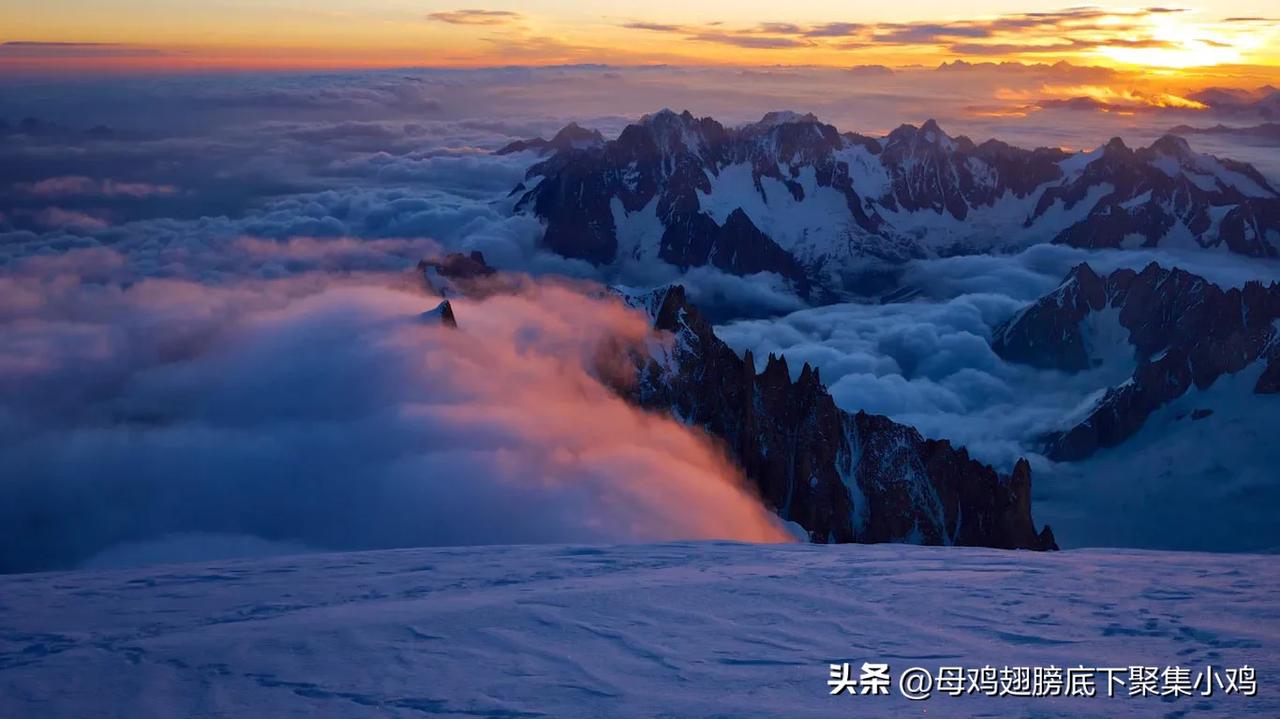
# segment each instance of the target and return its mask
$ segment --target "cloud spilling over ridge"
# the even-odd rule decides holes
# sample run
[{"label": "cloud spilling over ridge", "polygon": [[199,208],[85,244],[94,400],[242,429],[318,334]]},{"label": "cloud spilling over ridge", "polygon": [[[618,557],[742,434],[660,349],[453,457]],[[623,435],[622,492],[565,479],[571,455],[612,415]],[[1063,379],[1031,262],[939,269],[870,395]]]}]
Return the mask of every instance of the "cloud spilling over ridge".
[{"label": "cloud spilling over ridge", "polygon": [[[646,320],[619,305],[565,286],[533,284],[521,294],[454,303],[463,330],[441,328],[418,318],[435,300],[381,276],[326,277],[312,273],[212,287],[183,280],[147,279],[125,286],[82,271],[75,254],[0,277],[0,458],[7,475],[0,487],[0,519],[7,528],[0,550],[0,571],[71,567],[115,546],[175,538],[175,560],[192,535],[244,537],[291,547],[338,549],[457,544],[657,540],[694,537],[779,542],[787,537],[708,439],[671,420],[636,410],[611,393],[592,373],[601,341],[648,342]],[[113,264],[100,255],[87,264],[110,275]]]}]

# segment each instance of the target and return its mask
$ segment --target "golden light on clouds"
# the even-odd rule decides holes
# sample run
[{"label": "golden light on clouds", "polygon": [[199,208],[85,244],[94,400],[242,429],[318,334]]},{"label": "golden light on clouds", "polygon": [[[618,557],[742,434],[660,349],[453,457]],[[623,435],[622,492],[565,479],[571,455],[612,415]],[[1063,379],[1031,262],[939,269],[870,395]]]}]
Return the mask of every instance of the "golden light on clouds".
[{"label": "golden light on clouds", "polygon": [[1205,104],[1175,94],[1164,92],[1145,92],[1133,89],[1101,85],[1076,85],[1074,86],[1047,86],[1043,88],[1043,95],[1051,97],[1068,98],[1077,98],[1082,97],[1092,99],[1105,106],[1138,106],[1199,110],[1208,109]]},{"label": "golden light on clouds", "polygon": [[1117,62],[1140,66],[1178,69],[1240,63],[1258,46],[1259,36],[1251,32],[1227,33],[1216,27],[1207,27],[1185,21],[1176,17],[1158,17],[1152,21],[1151,38],[1163,44],[1149,47],[1102,47],[1103,55]]},{"label": "golden light on clouds", "polygon": [[624,8],[603,0],[535,0],[456,4],[442,0],[317,0],[302,7],[286,0],[262,0],[234,11],[181,3],[159,9],[144,0],[121,0],[109,11],[91,0],[60,0],[55,4],[17,10],[1,8],[0,67],[141,68],[445,66],[546,65],[570,63],[728,65],[936,65],[945,61],[1055,63],[1148,68],[1159,72],[1232,65],[1280,68],[1280,21],[1268,16],[1266,4],[1245,0],[1224,0],[1200,7],[1058,6],[1035,0],[1011,6],[1006,0],[975,0],[962,12],[944,0],[923,0],[898,7],[861,5],[831,0],[797,0],[785,7],[761,0],[705,0],[696,4],[661,0]]}]

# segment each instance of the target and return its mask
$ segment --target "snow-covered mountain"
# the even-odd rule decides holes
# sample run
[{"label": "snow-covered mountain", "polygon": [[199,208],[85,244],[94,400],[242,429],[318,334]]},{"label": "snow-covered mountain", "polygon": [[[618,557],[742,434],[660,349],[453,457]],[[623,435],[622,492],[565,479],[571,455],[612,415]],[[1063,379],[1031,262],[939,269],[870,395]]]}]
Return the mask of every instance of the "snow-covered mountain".
[{"label": "snow-covered mountain", "polygon": [[1090,248],[1171,246],[1218,247],[1249,256],[1275,256],[1280,250],[1280,195],[1257,170],[1246,164],[1195,153],[1182,138],[1170,135],[1135,151],[1116,138],[1092,152],[1070,153],[1055,149],[1024,150],[992,139],[979,145],[964,137],[950,137],[932,120],[919,127],[904,125],[881,139],[841,132],[811,115],[772,112],[756,123],[729,128],[712,119],[663,110],[626,127],[616,139],[602,142],[579,128],[566,128],[554,142],[529,147],[541,152],[556,144],[554,153],[533,164],[517,191],[516,211],[535,214],[545,224],[544,246],[557,253],[597,264],[662,262],[682,269],[709,265],[735,274],[778,273],[803,295],[818,290],[822,299],[870,290],[885,265],[920,257],[1006,250],[1049,241]]},{"label": "snow-covered mountain", "polygon": [[[1054,459],[1073,460],[1085,458],[1101,448],[1116,446],[1138,431],[1152,413],[1195,388],[1203,392],[1224,376],[1255,370],[1257,377],[1251,384],[1254,396],[1280,394],[1280,283],[1248,282],[1240,288],[1223,289],[1204,278],[1177,268],[1170,270],[1153,263],[1142,270],[1120,269],[1103,278],[1085,263],[1073,269],[1058,288],[1025,309],[994,332],[992,346],[1004,358],[1045,368],[1080,371],[1105,358],[1127,355],[1136,368],[1128,381],[1103,393],[1090,408],[1061,431],[1048,437],[1047,455]],[[1190,416],[1193,421],[1209,416],[1194,409]],[[1274,397],[1261,397],[1258,402],[1277,402]]]},{"label": "snow-covered mountain", "polygon": [[[1131,717],[1172,716],[1280,716],[1280,697],[1267,683],[1280,672],[1276,556],[1082,549],[1050,554],[954,548],[676,543],[653,545],[460,547],[320,555],[0,577],[0,716],[13,718],[414,717],[759,717],[906,716]],[[979,668],[986,666],[1124,667],[1115,696],[1108,698],[1103,675],[1098,697],[994,697],[978,692],[911,703],[898,692],[896,677],[909,666]],[[1187,667],[1189,682],[1207,668],[1254,668],[1255,697],[1215,687],[1209,695],[1130,696],[1130,666]],[[887,662],[896,683],[888,696],[831,696],[830,663]]]},{"label": "snow-covered mountain", "polygon": [[1031,515],[1031,469],[1025,460],[1018,462],[1011,475],[1003,476],[947,441],[925,439],[915,429],[881,416],[838,409],[816,370],[805,364],[793,382],[785,357],[769,356],[764,371],[757,372],[751,352],[741,358],[716,336],[710,323],[687,301],[680,285],[644,293],[623,295],[631,305],[648,313],[656,330],[672,334],[672,343],[653,347],[647,356],[637,356],[638,382],[619,388],[640,405],[663,411],[719,437],[755,485],[765,503],[787,521],[796,523],[813,542],[898,542],[1038,549],[1057,549],[1051,529],[1037,530]]}]

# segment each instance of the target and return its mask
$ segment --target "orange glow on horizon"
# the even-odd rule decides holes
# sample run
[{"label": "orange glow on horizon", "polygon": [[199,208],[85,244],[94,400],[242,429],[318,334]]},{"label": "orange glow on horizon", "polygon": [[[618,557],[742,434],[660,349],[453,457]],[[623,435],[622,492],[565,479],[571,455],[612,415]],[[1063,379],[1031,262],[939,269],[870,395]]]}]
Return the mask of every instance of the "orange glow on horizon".
[{"label": "orange glow on horizon", "polygon": [[756,0],[710,0],[694,8],[669,0],[652,0],[646,16],[619,16],[615,7],[595,1],[531,0],[520,4],[498,0],[483,9],[424,0],[422,6],[402,0],[371,0],[359,6],[347,0],[318,0],[305,9],[271,0],[236,7],[235,12],[177,1],[163,11],[128,0],[111,12],[88,0],[52,0],[48,7],[0,10],[0,26],[10,29],[0,40],[0,73],[171,72],[439,67],[457,68],[575,64],[729,66],[934,66],[947,61],[1042,63],[1059,62],[1156,73],[1180,80],[1210,68],[1249,67],[1265,75],[1280,73],[1280,21],[1268,19],[1252,0],[1228,0],[1215,9],[1104,7],[1068,7],[1027,0],[1018,11],[992,0],[976,0],[974,16],[956,18],[954,7],[932,0],[907,8],[862,8],[821,0],[800,0],[789,11],[797,20],[778,19],[775,5]]}]

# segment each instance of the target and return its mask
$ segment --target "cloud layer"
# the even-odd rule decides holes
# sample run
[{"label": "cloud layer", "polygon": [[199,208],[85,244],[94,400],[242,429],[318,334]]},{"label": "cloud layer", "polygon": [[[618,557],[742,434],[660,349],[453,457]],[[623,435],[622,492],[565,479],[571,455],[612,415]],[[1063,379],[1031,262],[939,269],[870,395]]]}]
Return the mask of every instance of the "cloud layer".
[{"label": "cloud layer", "polygon": [[1102,350],[1102,366],[1074,375],[1005,362],[990,349],[991,331],[1027,304],[1053,289],[1076,263],[1086,262],[1103,274],[1123,266],[1139,269],[1151,261],[1190,269],[1225,287],[1240,286],[1251,279],[1280,280],[1280,264],[1248,258],[1159,251],[1092,252],[1043,244],[1015,256],[970,256],[916,262],[906,268],[899,282],[920,292],[915,301],[885,305],[849,304],[803,310],[778,319],[734,322],[720,327],[718,333],[737,350],[751,349],[759,363],[771,353],[785,353],[794,372],[806,362],[818,367],[838,406],[880,414],[917,427],[928,436],[954,440],[1002,471],[1009,471],[1019,456],[1031,456],[1042,470],[1048,463],[1036,454],[1039,436],[1060,426],[1106,388],[1128,379],[1134,367],[1131,351],[1122,338]]},{"label": "cloud layer", "polygon": [[856,22],[840,21],[809,24],[770,22],[736,26],[720,22],[694,25],[644,21],[624,22],[621,26],[626,29],[673,35],[687,41],[719,44],[743,48],[785,51],[805,48],[819,50],[889,52],[900,50],[1002,59],[1017,58],[1048,58],[1052,60],[1100,55],[1112,50],[1150,49],[1180,51],[1201,47],[1228,50],[1231,44],[1212,37],[1223,37],[1224,29],[1235,24],[1266,23],[1265,19],[1228,18],[1217,23],[1201,18],[1186,26],[1195,27],[1199,37],[1173,39],[1162,22],[1173,16],[1187,15],[1187,9],[1154,7],[1135,10],[1108,9],[1097,7],[1075,7],[1054,11],[1011,13],[985,18],[936,21],[894,22]]},{"label": "cloud layer", "polygon": [[617,541],[705,538],[778,541],[786,538],[709,440],[673,421],[632,409],[597,380],[595,362],[601,341],[645,342],[647,322],[614,302],[590,299],[571,287],[532,285],[522,294],[454,305],[463,330],[450,330],[418,319],[436,301],[410,287],[389,285],[383,275],[337,281],[316,273],[217,287],[176,280],[147,280],[125,287],[106,283],[76,265],[104,266],[111,260],[73,254],[0,283],[5,311],[0,369],[0,460],[8,470],[0,491],[0,518],[8,529],[0,546],[0,571],[72,566],[116,545],[198,534],[233,536],[325,549],[490,543]]},{"label": "cloud layer", "polygon": [[[970,445],[1005,471],[1033,433],[1111,379],[1093,374],[1074,379],[1005,365],[985,347],[990,327],[1053,285],[1075,261],[1144,263],[1153,255],[1114,253],[1104,259],[1064,248],[1039,248],[1014,258],[952,258],[913,265],[902,276],[927,302],[808,310],[772,276],[732,277],[704,267],[685,273],[663,266],[593,267],[543,252],[538,221],[509,211],[532,154],[492,155],[513,139],[548,136],[572,119],[611,135],[637,116],[669,104],[737,124],[783,106],[814,111],[840,128],[874,134],[937,115],[951,131],[1027,144],[1091,147],[1116,134],[1141,145],[1195,109],[1157,108],[1138,116],[1044,108],[1033,118],[980,112],[980,104],[1007,111],[1115,75],[1095,68],[963,65],[941,69],[727,69],[579,67],[239,76],[13,85],[0,94],[0,438],[0,521],[13,528],[0,542],[0,570],[146,557],[451,542],[777,536],[707,442],[671,423],[631,411],[600,388],[585,349],[606,333],[637,340],[638,320],[562,286],[456,308],[464,332],[443,335],[414,320],[434,302],[419,293],[409,271],[423,255],[480,249],[499,268],[639,286],[684,281],[693,300],[716,318],[789,316],[727,327],[730,341],[817,364],[842,405],[879,411]],[[1233,284],[1267,267],[1204,254],[1190,267]],[[1276,174],[1264,152],[1213,151],[1246,157]]]}]

